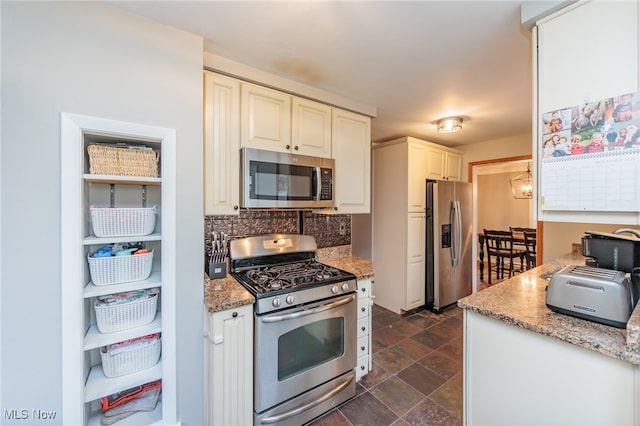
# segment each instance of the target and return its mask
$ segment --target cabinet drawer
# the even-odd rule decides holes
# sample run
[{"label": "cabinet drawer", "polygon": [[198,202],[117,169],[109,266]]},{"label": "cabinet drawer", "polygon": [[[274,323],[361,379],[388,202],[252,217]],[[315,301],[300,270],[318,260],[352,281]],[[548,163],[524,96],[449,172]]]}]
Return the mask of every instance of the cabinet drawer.
[{"label": "cabinet drawer", "polygon": [[357,334],[358,338],[368,335],[370,331],[369,330],[369,321],[370,321],[368,317],[366,317],[358,320],[358,332]]},{"label": "cabinet drawer", "polygon": [[358,318],[362,318],[367,317],[369,316],[370,306],[369,299],[359,299],[358,302],[358,308],[357,306],[358,314]]},{"label": "cabinet drawer", "polygon": [[368,298],[370,297],[371,289],[371,280],[369,279],[364,279],[362,280],[358,280],[357,283],[358,293],[358,297],[359,299]]},{"label": "cabinet drawer", "polygon": [[359,338],[358,337],[357,346],[357,351],[358,357],[362,356],[363,355],[367,355],[369,352],[369,337],[370,336],[366,335]]},{"label": "cabinet drawer", "polygon": [[369,369],[368,370],[369,362],[369,355],[365,355],[358,358],[357,361],[356,374],[356,378],[358,381],[362,377],[368,373]]}]

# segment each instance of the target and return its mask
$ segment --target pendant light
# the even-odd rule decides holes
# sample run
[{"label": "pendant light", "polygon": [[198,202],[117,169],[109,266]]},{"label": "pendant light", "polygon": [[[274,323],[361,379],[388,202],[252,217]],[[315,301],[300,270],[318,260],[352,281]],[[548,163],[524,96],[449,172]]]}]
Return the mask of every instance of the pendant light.
[{"label": "pendant light", "polygon": [[510,180],[510,184],[513,195],[515,199],[531,199],[533,191],[533,179],[532,174],[530,170],[530,166],[527,164],[527,169],[525,173],[518,175]]}]

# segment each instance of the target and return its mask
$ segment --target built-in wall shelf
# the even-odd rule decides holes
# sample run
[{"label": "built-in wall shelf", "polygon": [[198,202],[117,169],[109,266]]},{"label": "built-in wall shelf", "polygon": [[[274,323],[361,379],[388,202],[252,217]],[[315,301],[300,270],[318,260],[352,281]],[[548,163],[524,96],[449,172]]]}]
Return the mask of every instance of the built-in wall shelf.
[{"label": "built-in wall shelf", "polygon": [[[176,168],[176,131],[172,129],[64,113],[61,117],[61,221],[63,262],[61,266],[62,298],[62,424],[83,426],[100,424],[103,416],[101,401],[103,397],[157,380],[162,379],[161,401],[152,412],[139,413],[117,422],[117,426],[128,425],[139,426],[177,424],[176,365]],[[146,279],[98,286],[93,283],[88,258],[101,247],[113,244],[138,245],[153,252],[150,275]],[[89,146],[98,143],[138,145],[142,142],[159,154],[160,177],[125,176],[131,171],[124,171],[122,176],[88,174],[90,169]],[[112,294],[158,288],[156,309],[150,323],[133,327],[137,320],[115,310],[108,309],[103,315],[109,315],[108,319],[124,318],[120,326],[130,328],[102,334],[97,326],[97,317],[94,307],[96,297]],[[149,368],[116,377],[104,376],[101,352],[110,345],[158,333],[160,340],[159,362]],[[148,235],[134,235],[107,237],[96,237],[93,232],[91,207],[146,208],[154,206],[155,219],[153,232]],[[144,274],[129,274],[129,270],[116,270],[116,279],[123,280],[144,276],[150,271],[144,268]],[[144,353],[135,356],[153,358],[136,360],[147,365],[156,360],[157,351],[148,355]],[[112,358],[117,372],[130,361]],[[131,268],[125,264],[107,264],[104,268]]]},{"label": "built-in wall shelf", "polygon": [[91,183],[110,184],[126,184],[151,185],[161,185],[163,179],[159,178],[125,176],[99,175],[89,174],[84,174],[83,179],[87,182]]},{"label": "built-in wall shelf", "polygon": [[91,282],[86,285],[83,292],[83,297],[88,298],[127,291],[144,289],[158,287],[162,286],[161,275],[159,271],[153,272],[151,274],[146,280],[137,281],[128,283],[114,284],[106,286],[97,286]]},{"label": "built-in wall shelf", "polygon": [[118,377],[111,378],[105,377],[101,364],[91,368],[87,381],[84,394],[85,402],[90,402],[98,399],[103,396],[108,395],[128,389],[138,385],[151,382],[162,378],[162,360],[155,365],[148,369]]},{"label": "built-in wall shelf", "polygon": [[119,332],[109,333],[100,333],[96,325],[91,325],[84,338],[84,350],[88,350],[97,348],[122,341],[134,338],[140,335],[146,335],[156,333],[160,333],[162,330],[162,316],[161,312],[158,312],[153,322],[143,326],[124,330]]}]

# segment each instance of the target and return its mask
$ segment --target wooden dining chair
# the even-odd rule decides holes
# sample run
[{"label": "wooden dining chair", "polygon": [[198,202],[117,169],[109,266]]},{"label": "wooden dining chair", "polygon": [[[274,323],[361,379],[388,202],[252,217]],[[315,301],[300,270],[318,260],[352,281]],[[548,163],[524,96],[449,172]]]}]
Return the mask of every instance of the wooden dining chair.
[{"label": "wooden dining chair", "polygon": [[499,230],[490,230],[484,229],[485,240],[487,249],[488,275],[488,283],[492,284],[492,271],[495,271],[496,279],[504,279],[505,271],[508,273],[508,278],[515,274],[516,270],[514,266],[514,258],[524,258],[525,250],[514,249],[513,242],[513,234],[511,231]]},{"label": "wooden dining chair", "polygon": [[510,231],[512,232],[513,241],[513,245],[515,250],[520,250],[521,254],[520,259],[520,271],[524,271],[527,267],[526,256],[526,246],[524,236],[524,232],[531,232],[535,233],[537,229],[526,227],[510,227]]},{"label": "wooden dining chair", "polygon": [[536,267],[537,259],[537,236],[535,228],[534,230],[527,230],[523,231],[525,243],[525,249],[526,269],[528,270]]}]

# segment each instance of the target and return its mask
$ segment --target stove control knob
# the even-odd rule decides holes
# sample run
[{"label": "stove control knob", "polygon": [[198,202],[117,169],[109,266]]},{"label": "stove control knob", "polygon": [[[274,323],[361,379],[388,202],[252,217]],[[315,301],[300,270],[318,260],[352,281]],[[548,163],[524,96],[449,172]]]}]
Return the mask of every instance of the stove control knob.
[{"label": "stove control knob", "polygon": [[288,304],[292,304],[294,303],[294,299],[293,295],[288,295],[286,298],[286,303]]},{"label": "stove control knob", "polygon": [[331,291],[333,294],[337,294],[338,292],[338,287],[334,285],[333,287],[332,285]]},{"label": "stove control knob", "polygon": [[279,307],[281,304],[280,298],[274,298],[272,302],[272,305],[275,307]]},{"label": "stove control knob", "polygon": [[349,285],[347,283],[343,283],[341,287],[342,291],[346,292],[349,291]]}]

